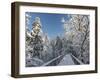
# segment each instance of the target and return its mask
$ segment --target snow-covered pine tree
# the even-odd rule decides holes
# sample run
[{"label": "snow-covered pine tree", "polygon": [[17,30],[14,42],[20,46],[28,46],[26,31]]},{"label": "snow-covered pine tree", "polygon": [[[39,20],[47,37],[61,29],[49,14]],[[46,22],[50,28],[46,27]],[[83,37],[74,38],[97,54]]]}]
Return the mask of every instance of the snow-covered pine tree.
[{"label": "snow-covered pine tree", "polygon": [[40,19],[41,18],[37,17],[36,17],[34,22],[33,20],[33,24],[31,25],[33,25],[31,34],[33,38],[32,39],[33,51],[32,55],[33,53],[33,57],[37,57],[37,58],[41,59],[41,55],[43,50],[43,41],[41,35],[39,34],[41,30],[41,26],[42,28],[41,24]]},{"label": "snow-covered pine tree", "polygon": [[61,55],[62,51],[62,45],[63,47],[62,42],[62,41],[58,35],[56,38],[55,51],[56,57],[60,55]]},{"label": "snow-covered pine tree", "polygon": [[[62,48],[63,46],[61,38],[58,36],[56,37],[55,50],[54,56],[55,58],[58,57],[60,55],[62,55]],[[61,58],[59,58],[56,62],[55,60],[55,65],[56,65],[60,62]]]}]

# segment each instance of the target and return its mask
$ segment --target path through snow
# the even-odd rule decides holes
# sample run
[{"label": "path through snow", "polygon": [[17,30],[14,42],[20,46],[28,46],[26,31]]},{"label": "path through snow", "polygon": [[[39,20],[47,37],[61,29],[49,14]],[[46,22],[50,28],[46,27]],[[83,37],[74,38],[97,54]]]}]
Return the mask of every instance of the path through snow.
[{"label": "path through snow", "polygon": [[58,66],[61,65],[74,65],[74,60],[73,62],[72,58],[70,54],[66,54],[68,55],[65,55],[58,65]]}]

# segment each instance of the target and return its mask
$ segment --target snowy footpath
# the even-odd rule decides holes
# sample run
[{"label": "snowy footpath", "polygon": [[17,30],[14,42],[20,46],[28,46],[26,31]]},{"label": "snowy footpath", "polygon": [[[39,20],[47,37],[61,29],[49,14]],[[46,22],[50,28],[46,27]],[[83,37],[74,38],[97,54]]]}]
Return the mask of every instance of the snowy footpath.
[{"label": "snowy footpath", "polygon": [[58,65],[58,66],[61,65],[74,65],[74,60],[73,62],[72,58],[70,54],[66,54],[68,55],[65,55],[63,59],[62,59]]}]

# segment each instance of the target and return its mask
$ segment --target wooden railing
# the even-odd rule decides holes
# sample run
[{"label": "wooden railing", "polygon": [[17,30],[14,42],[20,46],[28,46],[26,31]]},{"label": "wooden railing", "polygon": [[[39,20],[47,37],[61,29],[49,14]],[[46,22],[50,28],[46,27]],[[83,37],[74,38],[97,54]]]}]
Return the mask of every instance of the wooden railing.
[{"label": "wooden railing", "polygon": [[[63,57],[65,55],[59,55],[59,56],[43,64],[42,66],[47,66],[56,61]],[[75,55],[70,54],[72,57],[78,64],[83,65],[84,63],[74,56]],[[73,60],[73,62],[74,62],[74,61]]]},{"label": "wooden railing", "polygon": [[59,56],[43,64],[42,66],[47,66],[56,61],[65,55],[59,55]]},{"label": "wooden railing", "polygon": [[84,64],[83,62],[78,59],[78,58],[71,54],[69,54],[73,57],[71,58],[75,58],[74,59],[77,63],[81,65]]}]

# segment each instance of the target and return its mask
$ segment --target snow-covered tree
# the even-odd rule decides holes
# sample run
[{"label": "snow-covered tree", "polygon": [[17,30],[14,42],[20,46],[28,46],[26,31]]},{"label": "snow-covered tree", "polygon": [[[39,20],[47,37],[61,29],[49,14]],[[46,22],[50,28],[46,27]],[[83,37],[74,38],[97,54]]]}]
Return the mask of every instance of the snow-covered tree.
[{"label": "snow-covered tree", "polygon": [[25,19],[26,25],[25,23],[26,28],[26,32],[25,37],[26,35],[25,40],[26,46],[25,44],[26,49],[25,51],[26,53],[26,57],[27,59],[31,59],[31,57],[32,49],[30,45],[31,39],[32,37],[30,33],[29,26],[30,22],[29,21],[31,17],[29,14],[25,14]]},{"label": "snow-covered tree", "polygon": [[36,17],[34,22],[33,20],[33,24],[31,25],[33,25],[31,34],[32,36],[32,42],[31,40],[33,47],[33,54],[32,52],[34,58],[35,55],[36,56],[39,58],[41,58],[41,56],[43,49],[43,41],[41,35],[39,34],[42,26],[41,25],[40,19],[41,18],[37,17]]},{"label": "snow-covered tree", "polygon": [[[64,21],[63,25],[64,24],[65,37],[68,38],[66,39],[72,41],[72,45],[75,50],[77,54],[79,59],[85,63],[86,63],[90,62],[88,61],[89,59],[89,15],[85,15],[75,14],[71,14],[70,17],[70,19],[65,21],[66,20],[62,20]],[[88,58],[87,62],[85,61],[84,56],[85,55],[87,55],[87,60]],[[78,49],[76,49],[77,46]]]},{"label": "snow-covered tree", "polygon": [[62,41],[58,35],[56,38],[55,48],[55,52],[56,56],[61,55],[62,51],[62,47],[63,47]]}]

